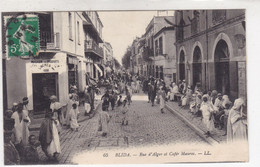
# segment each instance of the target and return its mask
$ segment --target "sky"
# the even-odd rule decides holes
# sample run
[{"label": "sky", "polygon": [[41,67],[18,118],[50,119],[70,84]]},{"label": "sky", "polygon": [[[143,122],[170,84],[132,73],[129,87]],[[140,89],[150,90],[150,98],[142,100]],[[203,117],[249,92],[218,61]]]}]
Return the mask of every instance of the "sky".
[{"label": "sky", "polygon": [[163,12],[162,11],[158,13],[157,11],[99,11],[98,13],[104,27],[103,26],[102,34],[104,41],[108,42],[112,45],[113,49],[113,55],[119,62],[121,65],[121,60],[126,51],[127,47],[131,45],[133,40],[137,37],[141,37],[145,32],[145,30],[148,25],[154,16],[161,15],[159,16],[164,15],[173,16],[173,11]]}]

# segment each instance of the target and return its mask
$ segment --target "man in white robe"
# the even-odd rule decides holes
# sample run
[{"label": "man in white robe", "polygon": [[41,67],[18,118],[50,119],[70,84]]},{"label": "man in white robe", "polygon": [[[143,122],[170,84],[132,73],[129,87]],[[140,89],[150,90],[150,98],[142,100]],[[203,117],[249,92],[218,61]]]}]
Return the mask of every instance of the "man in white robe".
[{"label": "man in white robe", "polygon": [[228,120],[227,125],[227,142],[230,143],[236,141],[246,141],[247,139],[247,116],[245,112],[243,111],[245,106],[244,101],[242,98],[239,98],[235,100],[234,105],[229,112]]},{"label": "man in white robe", "polygon": [[29,132],[29,128],[28,128],[31,122],[30,118],[29,117],[28,112],[27,110],[23,110],[23,104],[21,103],[19,104],[18,105],[18,110],[13,113],[11,117],[12,118],[15,120],[14,129],[15,139],[15,143],[13,144],[20,144],[24,145],[24,146],[28,144]]}]

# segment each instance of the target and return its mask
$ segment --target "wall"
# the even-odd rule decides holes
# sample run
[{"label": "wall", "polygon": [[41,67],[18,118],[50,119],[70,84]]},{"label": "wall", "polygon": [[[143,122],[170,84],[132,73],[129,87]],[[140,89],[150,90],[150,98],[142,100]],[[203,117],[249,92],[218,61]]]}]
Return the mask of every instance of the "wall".
[{"label": "wall", "polygon": [[[84,40],[85,40],[83,28],[83,22],[81,16],[75,12],[70,12],[71,13],[72,23],[72,37],[70,40],[69,35],[69,12],[58,12],[54,12],[54,19],[55,31],[61,30],[61,50],[69,53],[78,55],[79,56],[84,56]],[[79,22],[80,38],[80,45],[78,42],[77,26],[77,22]]]},{"label": "wall", "polygon": [[6,69],[7,95],[8,108],[11,108],[13,103],[16,102],[22,102],[22,98],[26,96],[27,96],[27,92],[26,75],[26,70],[25,65],[27,61],[28,60],[21,59],[17,57],[13,57],[8,60],[6,60]]},{"label": "wall", "polygon": [[[219,40],[224,39],[228,45],[230,56],[229,66],[230,78],[230,95],[233,100],[239,94],[246,94],[245,85],[246,83],[242,84],[246,79],[245,65],[246,57],[245,35],[245,31],[242,25],[243,18],[244,10],[227,10],[226,15],[226,20],[223,25],[217,26],[213,26],[212,19],[212,11],[203,12],[199,12],[203,14],[200,16],[200,28],[204,29],[206,20],[205,13],[209,14],[208,15],[208,19],[209,25],[212,29],[208,33],[208,44],[207,42],[206,33],[199,34],[201,35],[196,37],[196,35],[189,39],[186,39],[191,36],[190,31],[190,26],[186,27],[184,32],[185,36],[185,41],[177,43],[177,56],[180,57],[180,51],[184,49],[185,56],[186,80],[188,80],[188,84],[192,84],[193,74],[192,68],[193,56],[193,50],[196,46],[200,47],[202,54],[202,87],[205,89],[215,89],[216,85],[215,76],[215,62],[214,58],[215,48]],[[184,20],[187,25],[187,16],[192,17],[192,11],[184,11]],[[179,24],[180,13],[176,12],[176,16]],[[178,73],[179,73],[179,65],[178,65],[177,69]],[[190,69],[187,74],[188,67]],[[179,78],[179,74],[178,74],[177,78]],[[208,64],[205,62],[209,62]]]}]

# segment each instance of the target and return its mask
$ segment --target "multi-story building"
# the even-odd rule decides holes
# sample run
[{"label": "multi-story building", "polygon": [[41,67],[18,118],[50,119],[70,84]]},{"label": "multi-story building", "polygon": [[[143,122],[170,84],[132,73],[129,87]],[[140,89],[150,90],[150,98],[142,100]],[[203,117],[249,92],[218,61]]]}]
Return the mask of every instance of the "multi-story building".
[{"label": "multi-story building", "polygon": [[230,95],[231,99],[238,97],[246,97],[246,67],[245,26],[245,10],[180,10],[182,11],[177,11],[175,15],[177,27],[176,35],[177,61],[177,79],[186,79],[187,83],[194,87],[196,83],[200,83],[203,90],[211,90],[215,89],[219,92]]},{"label": "multi-story building", "polygon": [[109,73],[113,70],[111,69],[115,69],[114,64],[115,66],[114,62],[113,51],[112,45],[108,42],[104,42],[103,45],[104,60],[103,58],[104,63],[103,63],[105,67],[105,73]]},{"label": "multi-story building", "polygon": [[131,51],[130,64],[130,71],[133,73],[137,74],[138,72],[137,62],[138,48],[139,39],[141,38],[137,37],[136,38],[132,43],[131,47]]},{"label": "multi-story building", "polygon": [[145,64],[144,57],[143,59],[144,54],[145,40],[144,36],[142,37],[138,40],[137,47],[136,63],[137,73],[143,76],[146,76],[147,74],[147,70]]},{"label": "multi-story building", "polygon": [[176,48],[174,44],[175,42],[175,28],[172,26],[167,26],[169,27],[164,27],[154,35],[154,59],[153,57],[155,68],[155,77],[158,78],[163,79],[168,86],[172,82],[176,82]]},{"label": "multi-story building", "polygon": [[[40,112],[48,108],[49,98],[52,95],[56,95],[59,101],[63,104],[67,102],[70,91],[70,85],[76,85],[81,92],[86,84],[86,73],[89,72],[95,79],[95,74],[91,70],[95,71],[94,67],[87,68],[90,62],[94,63],[99,61],[103,54],[101,50],[99,55],[99,47],[96,43],[102,42],[101,36],[102,30],[102,24],[99,24],[95,19],[100,21],[95,12],[93,12],[96,18],[88,19],[86,12],[29,12],[39,19],[39,40],[38,40],[40,47],[37,55],[29,56],[23,56],[9,57],[8,53],[4,49],[3,54],[3,59],[4,91],[3,95],[5,107],[4,109],[12,107],[13,102],[19,102],[23,97],[27,96],[29,99],[29,108],[34,110],[35,113]],[[8,14],[16,18],[22,17],[25,18],[23,14],[19,15],[19,13],[4,13],[3,19],[6,19]],[[3,48],[5,48],[5,44],[9,42],[3,37]],[[3,30],[6,31],[3,24]]]},{"label": "multi-story building", "polygon": [[90,77],[94,79],[98,79],[100,77],[104,75],[104,68],[102,64],[103,57],[103,53],[102,42],[103,44],[102,33],[103,25],[101,21],[97,12],[95,11],[90,11],[86,12],[82,12],[82,15],[84,19],[83,24],[84,30],[85,44],[84,42],[85,48],[85,60],[82,60],[86,63],[86,67],[85,64],[82,68],[82,71],[86,71],[87,75],[83,74],[83,78],[85,75],[87,78]]},{"label": "multi-story building", "polygon": [[155,51],[155,44],[154,39],[156,34],[159,35],[157,33],[165,27],[172,26],[171,24],[174,23],[174,16],[154,16],[153,18],[147,26],[145,34],[146,42],[144,50],[146,57],[149,57],[153,60],[151,61],[146,61],[145,65],[147,68],[147,75],[150,75],[155,77],[159,77],[159,75],[156,76],[156,67],[158,64],[156,66],[155,61],[156,62],[154,58],[155,56],[155,52],[157,53],[158,49],[157,51],[158,47]]}]

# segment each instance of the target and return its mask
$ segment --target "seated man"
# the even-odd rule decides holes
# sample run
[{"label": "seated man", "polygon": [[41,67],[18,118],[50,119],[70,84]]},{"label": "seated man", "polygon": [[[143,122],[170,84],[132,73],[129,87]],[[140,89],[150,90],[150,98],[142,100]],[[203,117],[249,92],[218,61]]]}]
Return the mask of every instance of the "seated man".
[{"label": "seated man", "polygon": [[38,147],[40,146],[40,142],[37,142],[36,137],[35,135],[30,135],[29,138],[29,144],[24,148],[23,161],[24,164],[38,164],[39,162],[39,157],[38,153],[37,148]]},{"label": "seated man", "polygon": [[219,129],[222,129],[221,122],[220,123],[220,118],[224,113],[224,108],[222,104],[223,102],[222,94],[220,93],[217,94],[217,99],[216,99],[213,107],[214,109],[214,115],[213,113],[215,121],[214,124],[215,122],[215,127],[219,127]]}]

